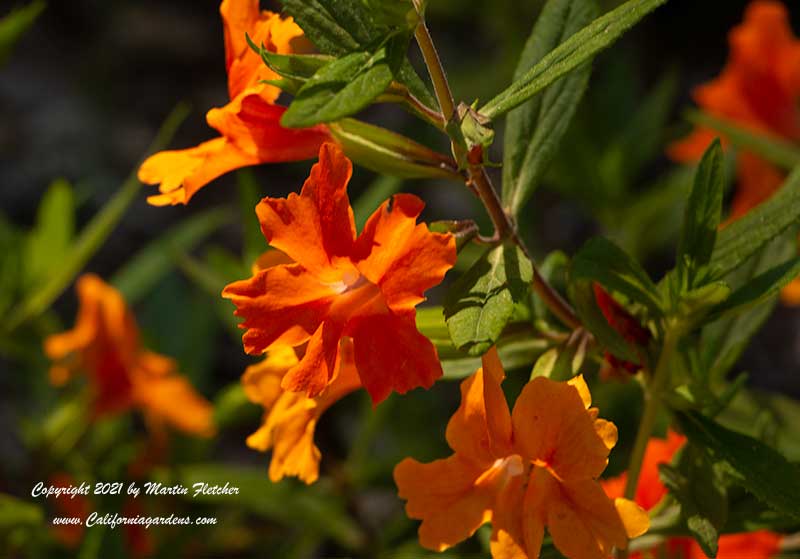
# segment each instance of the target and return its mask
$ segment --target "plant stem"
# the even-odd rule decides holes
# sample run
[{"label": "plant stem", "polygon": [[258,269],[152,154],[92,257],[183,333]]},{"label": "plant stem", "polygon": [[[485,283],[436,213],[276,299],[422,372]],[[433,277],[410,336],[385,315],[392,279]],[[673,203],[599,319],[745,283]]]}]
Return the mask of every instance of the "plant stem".
[{"label": "plant stem", "polygon": [[422,16],[415,30],[415,37],[419,46],[433,83],[436,96],[440,106],[441,111],[445,121],[449,121],[453,116],[455,109],[454,99],[446,76],[439,57],[424,19]]},{"label": "plant stem", "polygon": [[[495,231],[491,241],[498,242],[510,237],[521,248],[533,265],[534,278],[531,284],[533,289],[558,319],[571,328],[575,329],[581,326],[581,322],[569,304],[539,273],[529,251],[518,234],[514,222],[504,209],[490,178],[483,165],[470,164],[468,168],[468,180],[467,185],[472,187],[485,207],[493,223]],[[455,103],[447,78],[431,36],[422,16],[414,33],[427,67],[442,114],[446,122],[454,117]],[[461,162],[464,158],[464,147],[451,137],[454,156]]]},{"label": "plant stem", "polygon": [[672,357],[677,345],[677,335],[668,327],[665,334],[664,341],[655,372],[645,390],[645,406],[633,450],[630,459],[624,496],[628,499],[634,499],[641,471],[645,451],[651,435],[660,406],[661,394],[669,378],[669,368]]}]

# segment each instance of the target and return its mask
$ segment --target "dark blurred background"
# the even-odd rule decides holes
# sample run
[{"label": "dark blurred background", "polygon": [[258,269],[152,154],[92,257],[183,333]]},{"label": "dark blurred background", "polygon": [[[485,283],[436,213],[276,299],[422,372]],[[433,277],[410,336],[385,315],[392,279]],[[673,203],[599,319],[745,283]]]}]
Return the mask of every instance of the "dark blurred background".
[{"label": "dark blurred background", "polygon": [[[190,147],[216,135],[205,123],[205,111],[228,102],[221,27],[217,0],[50,0],[45,11],[0,71],[0,207],[5,218],[25,230],[33,224],[39,200],[53,179],[63,177],[75,185],[79,227],[100,209],[135,166],[164,118],[179,101],[188,101],[194,110],[171,144],[175,148]],[[672,213],[657,213],[660,223],[645,223],[629,231],[614,231],[622,208],[645,193],[672,165],[663,154],[664,145],[688,131],[680,112],[691,104],[691,88],[718,75],[727,58],[727,31],[741,21],[746,0],[718,1],[671,0],[596,60],[590,88],[576,120],[572,136],[581,138],[581,147],[567,139],[562,148],[563,160],[580,155],[577,149],[600,153],[623,134],[638,108],[655,94],[660,101],[655,145],[617,194],[608,194],[601,171],[592,168],[578,180],[563,177],[558,163],[521,218],[523,231],[539,257],[557,248],[571,255],[591,234],[613,234],[657,276],[671,266],[682,192]],[[510,82],[518,54],[543,3],[532,0],[430,0],[428,21],[458,100],[488,99]],[[249,360],[215,313],[206,311],[211,297],[177,270],[166,277],[135,308],[150,347],[176,357],[199,390],[210,398],[238,379]],[[156,190],[147,186],[100,252],[90,262],[87,269],[109,278],[133,254],[180,220],[214,206],[227,206],[237,211],[235,174],[230,174],[203,188],[187,207],[157,208],[146,204],[145,195]],[[800,311],[779,306],[736,370],[749,370],[752,385],[800,397]],[[425,425],[435,425],[424,441],[413,441],[413,432],[388,441],[387,464],[411,453],[423,461],[442,455],[444,424],[458,403],[456,386],[445,382],[428,393],[415,392],[406,404],[390,398],[389,406],[401,405],[404,414],[428,418]],[[428,203],[425,220],[477,217],[486,226],[481,210],[462,185],[419,181],[406,183],[402,189],[420,194]],[[317,439],[325,457],[346,455],[365,403],[359,394],[347,400],[361,404],[335,409],[331,420],[322,421]],[[279,196],[299,190],[312,162],[263,166],[253,170],[262,195]],[[17,417],[7,411],[25,404],[27,382],[9,362],[0,360],[3,373],[0,382],[0,429],[9,433]],[[367,118],[446,150],[441,138],[398,109],[384,106],[369,109]],[[257,426],[252,422],[215,440],[214,455],[266,467],[266,457],[244,448],[244,437]],[[255,215],[243,216],[214,235],[208,245],[240,253],[244,222]],[[395,507],[390,485],[360,496],[357,505],[366,519],[370,510],[383,510],[382,500]],[[30,462],[21,445],[9,440],[0,447],[8,468],[19,471]],[[66,327],[71,325],[77,305],[71,287],[55,306]],[[352,200],[377,177],[363,169],[357,169],[351,187]],[[5,0],[0,7],[0,16],[23,2]],[[502,159],[502,141],[496,142],[492,159]],[[794,9],[794,28],[800,31],[800,9]],[[280,10],[277,2],[261,2],[264,9]],[[390,422],[404,422],[389,409]],[[605,10],[620,2],[602,1]]]}]

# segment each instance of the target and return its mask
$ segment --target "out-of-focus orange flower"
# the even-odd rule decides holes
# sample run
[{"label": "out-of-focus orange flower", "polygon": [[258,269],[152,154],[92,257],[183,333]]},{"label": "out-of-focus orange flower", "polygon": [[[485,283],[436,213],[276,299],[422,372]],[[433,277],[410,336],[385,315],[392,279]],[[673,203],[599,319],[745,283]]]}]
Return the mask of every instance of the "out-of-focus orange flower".
[{"label": "out-of-focus orange flower", "polygon": [[407,500],[406,511],[409,517],[423,520],[419,532],[421,546],[441,551],[467,538],[485,522],[492,522],[491,551],[494,559],[531,559],[538,558],[546,526],[556,547],[567,557],[577,559],[605,559],[613,547],[626,548],[629,539],[645,532],[650,524],[646,513],[632,501],[608,498],[597,480],[607,464],[608,453],[618,439],[614,424],[598,418],[598,410],[591,407],[591,395],[581,376],[563,384],[539,376],[526,384],[511,413],[500,385],[505,375],[496,350],[492,348],[483,358],[483,367],[461,384],[462,402],[447,426],[446,437],[454,455],[425,465],[407,457],[395,468],[394,475],[400,497]]},{"label": "out-of-focus orange flower", "polygon": [[241,327],[246,329],[243,340],[246,353],[257,354],[282,346],[297,347],[307,343],[304,356],[284,375],[281,384],[285,390],[305,392],[310,399],[321,395],[340,369],[346,340],[353,340],[353,358],[361,383],[377,404],[393,390],[402,393],[416,387],[430,387],[442,373],[435,346],[415,328],[415,306],[424,300],[423,292],[439,283],[456,260],[455,239],[450,235],[431,233],[425,225],[415,223],[425,204],[415,196],[406,194],[395,195],[372,214],[358,238],[346,190],[353,167],[336,144],[324,144],[300,195],[292,193],[286,199],[264,198],[255,208],[267,241],[295,261],[261,270],[249,279],[232,283],[223,290],[223,297],[230,298],[237,308],[235,315],[245,317]]},{"label": "out-of-focus orange flower", "polygon": [[[670,463],[675,452],[682,447],[686,440],[685,436],[669,431],[666,439],[652,438],[646,448],[635,496],[636,503],[645,509],[650,510],[658,504],[668,492],[660,479],[658,465]],[[767,559],[779,553],[782,535],[763,530],[750,533],[724,535],[720,537],[717,559]],[[657,556],[667,559],[706,559],[706,555],[694,539],[685,537],[671,538],[659,545]],[[623,495],[627,479],[627,472],[619,476],[601,481],[603,488],[609,497],[615,498]],[[631,554],[631,559],[647,559],[650,555],[638,552]]]},{"label": "out-of-focus orange flower", "polygon": [[[730,31],[729,38],[730,53],[728,62],[719,77],[695,89],[694,97],[697,104],[712,115],[732,121],[755,132],[795,142],[800,142],[800,41],[793,34],[786,8],[781,2],[774,0],[755,0],[748,6],[743,23]],[[730,220],[737,219],[768,198],[780,187],[785,178],[785,172],[748,150],[741,150],[736,158],[738,186],[732,202]],[[677,161],[697,161],[717,133],[706,128],[698,128],[690,136],[670,146],[668,154]],[[789,305],[800,305],[800,280],[796,280],[782,290],[782,300]]]},{"label": "out-of-focus orange flower", "polygon": [[[650,332],[639,323],[637,319],[629,313],[598,283],[593,283],[595,299],[604,317],[611,327],[619,333],[626,341],[637,346],[645,346],[649,343],[651,336]],[[607,350],[604,355],[604,365],[601,371],[602,378],[626,378],[626,374],[635,374],[641,367],[641,363],[634,363],[617,358]]]},{"label": "out-of-focus orange flower", "polygon": [[259,9],[259,0],[223,0],[219,9],[223,18],[230,103],[221,108],[211,109],[207,114],[207,123],[219,132],[221,136],[189,149],[160,152],[147,159],[139,169],[139,179],[146,184],[160,184],[160,194],[148,197],[148,202],[154,205],[186,204],[199,189],[221,175],[238,168],[269,162],[295,161],[312,158],[323,142],[329,139],[327,129],[321,126],[305,129],[285,129],[278,122],[286,109],[274,104],[280,93],[280,89],[261,81],[279,78],[247,44],[246,33],[257,44],[262,44],[271,51],[285,54],[311,50],[300,29],[291,18],[282,19],[280,15]]},{"label": "out-of-focus orange flower", "polygon": [[289,347],[276,348],[260,363],[247,368],[242,379],[247,396],[253,402],[261,405],[266,409],[262,426],[247,439],[247,446],[263,452],[273,449],[268,476],[276,483],[285,476],[296,476],[309,485],[317,480],[321,455],[313,440],[315,428],[319,418],[329,407],[361,386],[353,361],[352,342],[343,343],[341,363],[331,382],[320,395],[310,399],[304,393],[286,391],[279,386],[285,373],[299,362],[294,349]]},{"label": "out-of-focus orange flower", "polygon": [[78,279],[77,286],[80,308],[74,329],[48,337],[45,341],[45,352],[54,362],[50,372],[54,384],[62,384],[78,372],[87,373],[93,395],[93,411],[95,416],[119,413],[135,407],[142,410],[148,420],[156,424],[167,423],[178,429],[196,435],[209,436],[213,433],[212,406],[194,390],[186,378],[175,373],[176,365],[173,360],[146,350],[141,345],[135,320],[120,293],[93,274],[85,274]]}]

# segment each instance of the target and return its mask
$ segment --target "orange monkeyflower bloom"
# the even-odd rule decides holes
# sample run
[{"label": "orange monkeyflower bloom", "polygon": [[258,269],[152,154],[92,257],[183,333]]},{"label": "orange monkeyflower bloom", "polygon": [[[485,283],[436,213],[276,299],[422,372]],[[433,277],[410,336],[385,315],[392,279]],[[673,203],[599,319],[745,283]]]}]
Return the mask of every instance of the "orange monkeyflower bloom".
[{"label": "orange monkeyflower bloom", "polygon": [[443,374],[434,345],[415,328],[415,306],[424,300],[423,291],[440,283],[456,259],[455,239],[450,235],[431,233],[425,225],[415,223],[425,204],[415,196],[406,194],[394,195],[372,214],[358,238],[346,190],[353,167],[336,144],[324,144],[300,195],[292,193],[286,199],[264,198],[256,208],[266,240],[275,248],[287,254],[295,263],[272,266],[255,274],[252,278],[227,285],[222,294],[236,305],[235,315],[244,317],[244,351],[255,355],[282,346],[297,347],[307,343],[304,356],[286,372],[280,384],[285,390],[306,392],[309,398],[320,396],[341,368],[344,342],[352,340],[353,358],[360,381],[376,404],[386,398],[392,390],[402,393],[416,387],[429,387]]},{"label": "orange monkeyflower bloom", "polygon": [[539,556],[546,526],[559,552],[572,559],[605,559],[613,547],[626,549],[629,538],[643,534],[650,524],[646,513],[630,500],[608,498],[597,480],[607,464],[607,458],[618,437],[614,424],[598,418],[598,410],[591,407],[591,395],[581,376],[563,384],[539,376],[527,384],[510,413],[501,385],[505,375],[496,350],[492,348],[482,359],[483,367],[461,384],[462,402],[447,426],[446,437],[455,454],[425,465],[407,457],[395,468],[394,475],[401,498],[407,500],[406,511],[409,517],[423,520],[419,532],[421,546],[440,552],[469,537],[485,522],[492,522],[491,549],[493,559],[532,559]]},{"label": "orange monkeyflower bloom", "polygon": [[146,184],[160,184],[160,194],[148,197],[148,202],[156,206],[186,204],[200,188],[223,174],[242,167],[271,162],[295,161],[312,158],[323,142],[329,139],[326,128],[321,126],[305,129],[285,129],[278,122],[286,109],[274,104],[280,94],[280,89],[261,81],[279,78],[247,44],[246,33],[255,43],[282,54],[307,51],[309,46],[301,30],[291,18],[283,19],[280,15],[259,9],[259,0],[223,0],[219,9],[223,18],[230,103],[221,108],[210,109],[206,117],[208,124],[219,132],[221,136],[189,149],[160,152],[147,159],[139,170],[139,179]]},{"label": "orange monkeyflower bloom", "polygon": [[269,472],[270,479],[274,482],[280,481],[284,476],[296,476],[309,485],[317,480],[321,455],[313,440],[316,424],[320,416],[332,405],[361,386],[352,358],[352,341],[343,344],[341,364],[328,387],[318,396],[311,398],[302,393],[285,391],[280,385],[283,375],[300,361],[292,347],[280,347],[270,352],[262,363],[248,367],[243,375],[242,382],[248,397],[252,402],[262,405],[266,410],[262,426],[247,439],[247,446],[263,452],[273,449]]},{"label": "orange monkeyflower bloom", "polygon": [[[674,455],[686,441],[685,437],[669,430],[666,439],[652,438],[646,448],[635,496],[636,503],[647,510],[653,509],[668,493],[667,489],[660,480],[658,465],[670,463]],[[749,533],[724,535],[720,537],[717,559],[767,559],[779,553],[782,536],[776,533],[763,530]],[[631,553],[631,559],[649,559],[652,551],[654,557],[662,557],[666,559],[706,559],[707,557],[695,540],[687,537],[674,537],[664,542],[657,548],[640,553]],[[627,472],[601,482],[606,494],[613,498],[623,495],[627,479]]]},{"label": "orange monkeyflower bloom", "polygon": [[44,344],[46,355],[55,362],[50,371],[52,383],[59,385],[64,383],[76,373],[84,372],[88,375],[93,395],[93,412],[96,417],[123,412],[134,407],[141,409],[148,420],[156,424],[167,423],[178,429],[196,435],[209,436],[213,433],[212,406],[195,391],[185,377],[175,374],[176,365],[174,360],[146,350],[141,345],[135,319],[119,292],[94,275],[86,274],[78,279],[77,286],[80,308],[74,329],[48,337]]},{"label": "orange monkeyflower bloom", "polygon": [[[728,62],[719,77],[695,89],[694,97],[697,104],[712,115],[732,121],[755,132],[794,142],[800,142],[800,40],[793,35],[786,7],[776,0],[755,0],[748,6],[743,23],[731,30],[729,36],[730,54]],[[737,156],[738,187],[732,202],[730,219],[737,219],[768,198],[780,187],[786,174],[778,167],[747,150],[740,150]],[[670,146],[668,153],[674,160],[687,162],[698,160],[717,133],[706,128],[698,128],[690,136]],[[800,279],[796,279],[781,291],[783,302],[792,305],[800,305]]]}]

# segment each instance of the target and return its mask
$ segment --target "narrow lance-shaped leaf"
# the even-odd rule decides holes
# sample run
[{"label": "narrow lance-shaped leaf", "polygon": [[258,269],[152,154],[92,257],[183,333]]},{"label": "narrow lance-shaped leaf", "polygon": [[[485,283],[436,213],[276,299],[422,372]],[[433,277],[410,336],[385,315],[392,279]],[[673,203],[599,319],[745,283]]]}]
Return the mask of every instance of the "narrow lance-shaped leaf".
[{"label": "narrow lance-shaped leaf", "polygon": [[46,2],[43,0],[35,0],[25,6],[14,10],[4,17],[0,19],[0,65],[5,63],[14,46],[19,39],[35,22],[46,7]]},{"label": "narrow lance-shaped leaf", "polygon": [[661,480],[669,489],[671,494],[680,504],[682,517],[686,520],[687,527],[708,557],[716,557],[718,549],[718,539],[727,519],[728,507],[727,491],[718,468],[713,464],[703,450],[690,443],[682,451],[678,464],[674,466],[663,464],[659,466]]},{"label": "narrow lance-shaped leaf", "polygon": [[726,136],[735,146],[744,148],[788,170],[800,164],[800,149],[794,144],[775,137],[756,133],[735,123],[698,110],[691,110],[687,112],[687,119],[697,125],[710,128]]},{"label": "narrow lance-shaped leaf", "polygon": [[629,342],[609,324],[597,304],[591,281],[583,280],[571,281],[568,290],[568,294],[583,325],[588,330],[596,337],[601,346],[608,350],[617,357],[626,361],[638,362],[640,358],[634,345]]},{"label": "narrow lance-shaped leaf", "polygon": [[624,4],[602,16],[570,37],[546,56],[523,76],[481,108],[480,113],[489,118],[493,119],[518,106],[562,76],[572,71],[612,44],[626,31],[636,24],[647,14],[668,0],[630,0]]},{"label": "narrow lance-shaped leaf", "polygon": [[29,288],[34,287],[49,274],[51,270],[58,267],[61,260],[67,252],[73,236],[75,227],[75,202],[71,185],[66,180],[56,180],[50,186],[44,195],[38,207],[36,225],[28,234],[26,245],[25,256],[23,260],[26,283]]},{"label": "narrow lance-shaped leaf", "polygon": [[800,509],[796,506],[800,501],[800,467],[789,462],[776,450],[753,438],[730,430],[696,412],[675,412],[681,428],[690,440],[711,454],[711,460],[724,461],[729,467],[727,473],[731,474],[736,482],[772,508],[781,513],[800,520]]},{"label": "narrow lance-shaped leaf", "polygon": [[473,266],[470,270],[456,281],[449,292],[444,305],[445,316],[452,340],[457,349],[463,350],[472,355],[481,355],[495,343],[513,314],[515,304],[524,301],[528,293],[533,274],[531,263],[517,247],[504,244],[488,251]]},{"label": "narrow lance-shaped leaf", "polygon": [[716,278],[722,277],[739,267],[741,263],[764,247],[767,243],[791,227],[800,223],[800,167],[797,167],[789,176],[778,191],[767,200],[751,210],[745,215],[724,228],[717,234],[717,240],[710,263],[710,268]]},{"label": "narrow lance-shaped leaf", "polygon": [[645,306],[656,315],[660,315],[662,311],[662,300],[657,288],[647,274],[636,261],[615,244],[605,238],[597,237],[588,241],[574,257],[571,265],[570,274],[571,281],[594,281],[611,290],[623,294],[634,302]]},{"label": "narrow lance-shaped leaf", "polygon": [[[723,318],[704,327],[702,334],[701,345],[705,367],[709,372],[712,382],[722,380],[734,365],[749,341],[769,316],[777,303],[777,295],[740,314]],[[792,230],[786,232],[766,245],[758,254],[744,263],[726,278],[737,287],[746,284],[750,279],[791,258],[796,252],[796,236]]]},{"label": "narrow lance-shaped leaf", "polygon": [[713,316],[718,317],[726,314],[742,312],[764,302],[776,294],[786,285],[800,274],[800,257],[795,257],[760,274],[732,293],[727,299],[712,310]]},{"label": "narrow lance-shaped leaf", "polygon": [[722,204],[725,180],[724,173],[724,158],[720,142],[717,138],[708,148],[704,154],[697,169],[692,190],[687,203],[676,258],[679,275],[684,281],[686,287],[690,289],[696,286],[695,280],[698,269],[706,265],[710,261],[716,239],[722,211]]},{"label": "narrow lance-shaped leaf", "polygon": [[[512,214],[516,214],[532,194],[556,152],[587,86],[591,69],[588,63],[558,81],[545,91],[542,96],[531,99],[508,115],[505,137],[505,153],[503,175],[503,203]],[[519,79],[548,53],[594,19],[599,11],[593,0],[552,0],[546,3],[523,50],[514,75],[515,80]]]}]

